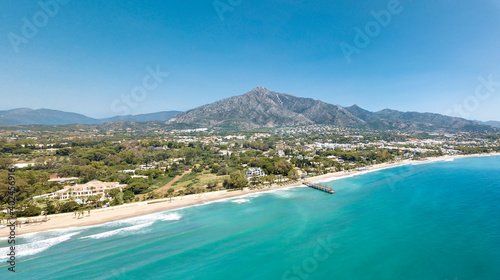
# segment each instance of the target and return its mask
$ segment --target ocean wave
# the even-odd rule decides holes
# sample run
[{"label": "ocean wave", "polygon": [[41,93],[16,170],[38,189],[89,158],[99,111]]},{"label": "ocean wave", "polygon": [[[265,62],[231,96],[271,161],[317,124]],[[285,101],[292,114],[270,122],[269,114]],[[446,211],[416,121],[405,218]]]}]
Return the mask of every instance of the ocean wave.
[{"label": "ocean wave", "polygon": [[100,226],[109,227],[120,227],[120,228],[93,235],[81,237],[80,239],[98,239],[105,238],[116,235],[121,234],[128,233],[140,230],[148,227],[152,225],[158,221],[174,221],[182,219],[182,215],[175,213],[157,213],[155,214],[150,214],[142,216],[115,221],[109,222]]},{"label": "ocean wave", "polygon": [[247,199],[235,199],[237,200],[232,200],[233,203],[241,204],[245,203],[249,203],[251,201]]},{"label": "ocean wave", "polygon": [[166,221],[179,220],[183,217],[179,214],[174,212],[175,213],[158,213],[145,215],[132,218],[129,218],[121,220],[109,222],[103,225],[109,226],[124,225],[122,226],[133,225],[139,225],[157,221]]},{"label": "ocean wave", "polygon": [[177,213],[171,213],[169,214],[163,214],[165,215],[161,218],[160,219],[161,221],[165,221],[180,220],[182,217],[183,216]]},{"label": "ocean wave", "polygon": [[[73,236],[78,234],[81,232],[73,232],[66,234],[62,235],[45,239],[40,239],[43,237],[34,235],[27,239],[28,243],[15,246],[16,250],[16,256],[19,257],[19,256],[24,257],[34,255],[42,252],[58,244],[68,240]],[[0,261],[4,261],[4,260],[8,259],[7,254],[10,250],[9,247],[0,248]]]},{"label": "ocean wave", "polygon": [[[265,192],[282,198],[288,198],[292,196],[294,192],[290,192],[291,189],[301,187],[303,186],[290,186],[292,187],[287,187],[279,189],[272,190]],[[303,187],[305,187],[304,185]]]},{"label": "ocean wave", "polygon": [[149,222],[151,223],[140,224],[123,228],[121,228],[101,233],[88,236],[81,237],[80,239],[88,239],[86,238],[95,239],[100,239],[105,238],[124,233],[126,233],[133,232],[150,226],[155,222]]}]

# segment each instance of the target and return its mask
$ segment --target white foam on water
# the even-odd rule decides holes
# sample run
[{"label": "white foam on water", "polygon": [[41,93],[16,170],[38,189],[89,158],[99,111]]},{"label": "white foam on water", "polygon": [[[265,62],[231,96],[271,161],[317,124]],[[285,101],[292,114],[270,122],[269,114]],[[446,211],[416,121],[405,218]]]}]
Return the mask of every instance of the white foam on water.
[{"label": "white foam on water", "polygon": [[263,193],[273,193],[285,191],[291,190],[291,189],[295,188],[306,187],[303,185],[299,185],[301,186],[293,186],[285,187],[277,189],[270,190],[262,192]]},{"label": "white foam on water", "polygon": [[306,187],[304,186],[293,186],[289,187],[272,190],[265,192],[266,193],[272,194],[279,197],[286,198],[291,197],[293,194],[293,192],[290,192],[291,189],[301,187]]},{"label": "white foam on water", "polygon": [[97,226],[112,227],[121,226],[121,228],[116,229],[93,235],[81,237],[80,239],[98,239],[105,238],[120,234],[134,234],[141,231],[137,231],[146,228],[152,225],[157,221],[174,221],[182,219],[182,215],[175,213],[155,213],[157,214],[152,214],[110,222]]},{"label": "white foam on water", "polygon": [[18,237],[27,239],[32,238],[38,235],[40,233],[38,232],[33,232],[31,233],[26,233],[18,236]]},{"label": "white foam on water", "polygon": [[449,162],[453,162],[454,160],[454,158],[449,158],[451,159],[446,159],[443,161]]},{"label": "white foam on water", "polygon": [[251,201],[247,199],[235,199],[237,200],[232,200],[233,203],[241,204],[245,203],[249,203]]},{"label": "white foam on water", "polygon": [[125,233],[125,235],[131,232],[133,233],[135,232],[136,233],[141,229],[151,226],[154,222],[150,222],[148,223],[135,225],[123,228],[121,228],[101,233],[83,237],[79,238],[81,239],[85,239],[89,238],[94,239],[100,239],[110,237],[116,235]]},{"label": "white foam on water", "polygon": [[[19,245],[15,245],[16,253],[16,257],[22,257],[34,255],[43,252],[51,247],[61,243],[68,240],[73,236],[78,234],[81,232],[73,232],[71,233],[65,234],[45,239],[44,240],[42,236],[34,235],[27,237],[28,243]],[[0,261],[8,259],[7,255],[10,251],[9,247],[0,248]]]},{"label": "white foam on water", "polygon": [[106,226],[123,225],[125,226],[130,225],[139,225],[149,223],[153,223],[156,221],[163,221],[180,220],[183,216],[179,214],[174,212],[175,213],[160,213],[150,214],[142,216],[115,221],[109,222],[102,225]]},{"label": "white foam on water", "polygon": [[165,214],[163,218],[159,219],[162,221],[169,221],[180,220],[182,217],[183,216],[177,213],[171,213],[169,214]]}]

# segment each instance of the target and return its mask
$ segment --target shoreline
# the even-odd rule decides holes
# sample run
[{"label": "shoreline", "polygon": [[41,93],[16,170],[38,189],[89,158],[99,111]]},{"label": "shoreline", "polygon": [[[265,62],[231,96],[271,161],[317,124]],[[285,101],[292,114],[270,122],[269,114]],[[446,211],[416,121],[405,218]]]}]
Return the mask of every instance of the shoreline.
[{"label": "shoreline", "polygon": [[[163,199],[132,203],[111,207],[91,210],[89,216],[86,211],[84,217],[80,218],[75,217],[74,213],[66,213],[49,215],[47,221],[18,225],[16,227],[16,235],[41,232],[72,227],[95,226],[120,220],[157,213],[170,211],[222,201],[245,196],[257,193],[264,193],[277,190],[296,187],[300,187],[302,182],[297,182],[280,186],[266,187],[260,189],[229,191],[225,190],[221,191],[196,194],[180,197],[175,197],[171,199]],[[411,164],[422,164],[455,159],[463,158],[487,156],[498,156],[500,153],[490,153],[486,154],[478,154],[434,157],[421,160],[406,160],[397,162],[383,163],[368,166],[366,170],[342,171],[306,178],[303,182],[326,182],[359,175],[390,168]],[[0,238],[4,238],[10,236],[10,231],[7,226],[0,228]],[[45,219],[40,215],[31,219],[40,220]]]}]

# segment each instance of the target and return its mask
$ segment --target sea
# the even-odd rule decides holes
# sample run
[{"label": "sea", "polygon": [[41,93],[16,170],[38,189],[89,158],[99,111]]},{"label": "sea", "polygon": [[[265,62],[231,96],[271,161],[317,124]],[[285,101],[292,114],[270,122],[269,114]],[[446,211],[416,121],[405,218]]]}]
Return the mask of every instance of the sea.
[{"label": "sea", "polygon": [[6,238],[0,239],[0,279],[170,279],[283,279],[295,280],[318,279],[380,279],[431,280],[500,279],[500,156],[484,156],[426,163],[416,163],[375,171],[360,172],[354,176],[318,183],[336,190],[335,195],[304,187],[297,187],[249,195],[182,209],[149,215],[88,227],[77,227],[17,236],[15,273],[8,270],[7,258],[8,246]]}]

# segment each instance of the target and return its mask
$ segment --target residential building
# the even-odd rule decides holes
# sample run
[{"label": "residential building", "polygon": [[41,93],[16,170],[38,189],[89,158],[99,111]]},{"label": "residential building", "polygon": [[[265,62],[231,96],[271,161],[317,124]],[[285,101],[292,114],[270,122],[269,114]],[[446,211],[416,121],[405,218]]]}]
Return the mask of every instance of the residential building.
[{"label": "residential building", "polygon": [[246,172],[246,176],[247,178],[260,177],[266,176],[265,172],[260,168],[248,168]]},{"label": "residential building", "polygon": [[94,180],[84,184],[77,184],[74,186],[68,186],[64,187],[64,189],[51,193],[33,197],[33,199],[45,197],[48,198],[57,198],[63,200],[70,199],[70,197],[77,199],[84,197],[93,196],[95,195],[100,196],[100,200],[104,200],[106,198],[105,193],[106,190],[110,190],[115,188],[119,188],[121,190],[128,185],[124,184],[121,184],[117,182],[105,182]]}]

